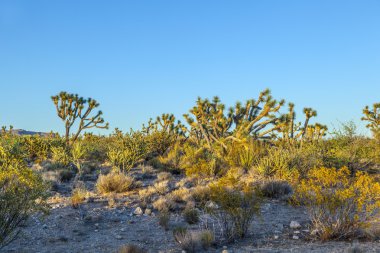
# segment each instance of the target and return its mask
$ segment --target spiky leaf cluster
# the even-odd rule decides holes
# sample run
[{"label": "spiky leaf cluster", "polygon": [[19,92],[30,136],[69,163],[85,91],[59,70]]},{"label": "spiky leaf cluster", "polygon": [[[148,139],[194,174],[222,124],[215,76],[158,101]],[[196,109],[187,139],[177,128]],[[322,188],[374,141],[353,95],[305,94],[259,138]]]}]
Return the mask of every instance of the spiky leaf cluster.
[{"label": "spiky leaf cluster", "polygon": [[71,128],[78,119],[79,121],[78,128],[71,142],[75,142],[81,132],[86,129],[95,128],[108,128],[108,123],[106,123],[102,117],[102,111],[98,111],[96,114],[91,116],[92,111],[99,106],[99,103],[95,100],[91,98],[85,99],[82,97],[80,97],[76,94],[70,94],[66,92],[61,92],[57,95],[51,97],[56,109],[58,116],[64,121],[65,125],[66,132],[65,136],[67,145],[69,145],[70,139],[70,132]]}]

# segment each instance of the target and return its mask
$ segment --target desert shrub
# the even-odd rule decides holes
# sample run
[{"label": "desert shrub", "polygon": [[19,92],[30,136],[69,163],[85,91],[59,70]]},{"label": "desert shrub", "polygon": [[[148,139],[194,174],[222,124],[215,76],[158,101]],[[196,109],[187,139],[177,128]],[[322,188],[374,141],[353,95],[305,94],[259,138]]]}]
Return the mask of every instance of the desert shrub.
[{"label": "desert shrub", "polygon": [[158,216],[159,224],[162,227],[166,230],[170,229],[169,228],[170,217],[170,213],[167,211],[163,211],[161,212],[160,212]]},{"label": "desert shrub", "polygon": [[185,155],[181,159],[181,165],[185,170],[187,176],[204,177],[213,177],[224,174],[228,166],[226,162],[216,153],[212,152],[208,149],[204,147],[198,147],[194,145],[186,145],[184,149]]},{"label": "desert shrub", "polygon": [[173,231],[173,235],[176,241],[184,251],[191,253],[199,252],[201,244],[200,239],[191,232],[187,231],[187,228],[178,228],[174,230]]},{"label": "desert shrub", "polygon": [[170,170],[171,171],[180,171],[181,163],[181,159],[183,155],[183,148],[180,142],[177,142],[173,144],[173,146],[166,152],[167,153],[160,156],[156,159],[152,160],[153,164],[152,165],[157,168]]},{"label": "desert shrub", "polygon": [[184,251],[191,253],[194,252],[200,252],[202,248],[206,250],[214,243],[215,237],[214,239],[214,235],[210,230],[192,231],[188,231],[186,228],[182,227],[178,227],[173,230],[173,235],[176,241]]},{"label": "desert shrub", "polygon": [[6,245],[16,238],[19,232],[19,227],[25,223],[30,214],[36,211],[47,211],[46,199],[47,197],[47,185],[44,184],[42,179],[38,174],[34,173],[31,169],[27,168],[24,162],[8,156],[0,145],[0,230],[0,248]]},{"label": "desert shrub", "polygon": [[47,159],[49,155],[50,147],[47,138],[41,137],[37,135],[33,135],[35,136],[25,136],[23,139],[23,146],[29,160],[37,162],[40,162]]},{"label": "desert shrub", "polygon": [[172,200],[178,203],[181,203],[191,201],[193,200],[190,190],[186,188],[181,188],[176,190],[175,190],[170,193],[170,196]]},{"label": "desert shrub", "polygon": [[123,135],[120,131],[116,131],[115,135],[116,137],[113,145],[109,149],[108,154],[107,152],[108,159],[114,167],[119,169],[121,171],[125,172],[130,170],[136,163],[142,159],[146,158],[147,154],[147,143],[144,136],[141,132],[135,132],[131,131],[131,132]]},{"label": "desert shrub", "polygon": [[143,249],[138,246],[131,244],[127,244],[129,245],[125,245],[120,248],[117,252],[118,253],[146,253],[149,252]]},{"label": "desert shrub", "polygon": [[71,155],[73,162],[78,169],[79,170],[79,174],[82,174],[82,170],[81,168],[82,162],[86,152],[85,148],[81,141],[78,140],[77,142],[73,143],[73,145],[71,147]]},{"label": "desert shrub", "polygon": [[350,177],[350,172],[346,166],[338,170],[323,167],[310,170],[308,178],[301,181],[300,185],[296,189],[295,196],[295,200],[299,203],[305,204],[308,208],[316,236],[323,240],[334,239],[343,239],[353,237],[361,236],[363,229],[369,226],[372,219],[377,214],[380,207],[380,183],[375,182],[374,178],[362,172],[357,172],[354,177]]},{"label": "desert shrub", "polygon": [[184,218],[186,222],[190,224],[194,224],[198,223],[199,219],[199,213],[196,209],[192,208],[186,208],[182,213]]},{"label": "desert shrub", "polygon": [[140,200],[144,202],[144,203],[148,203],[151,202],[152,198],[156,193],[156,191],[154,187],[147,187],[149,188],[141,189],[139,192],[139,196]]},{"label": "desert shrub", "polygon": [[271,179],[291,181],[297,180],[299,174],[297,170],[293,167],[291,167],[291,160],[292,162],[291,151],[281,148],[272,147],[272,148],[268,150],[268,155],[260,159],[254,167],[255,172],[261,177],[265,179]]},{"label": "desert shrub", "polygon": [[72,169],[68,168],[63,168],[65,169],[60,169],[59,172],[59,181],[62,182],[69,182],[75,175],[74,171]]},{"label": "desert shrub", "polygon": [[368,138],[357,134],[357,127],[354,122],[350,121],[346,123],[341,123],[338,129],[334,129],[332,134],[333,138],[330,139],[325,142],[326,149],[328,150],[324,165],[324,166],[329,167],[334,167],[339,168],[345,166],[354,171],[361,169],[366,168],[374,162],[376,162],[378,156],[376,153],[376,148],[374,148],[372,140]]},{"label": "desert shrub", "polygon": [[85,133],[82,142],[83,148],[85,151],[83,159],[89,161],[94,161],[102,163],[106,161],[108,148],[110,146],[109,142],[113,140],[110,140],[112,139],[101,136],[97,136],[91,133]]},{"label": "desert shrub", "polygon": [[262,184],[260,188],[261,192],[262,193],[264,197],[273,198],[279,198],[290,194],[293,192],[292,188],[288,182],[284,181],[267,181]]},{"label": "desert shrub", "polygon": [[202,206],[204,206],[206,202],[210,200],[211,196],[211,190],[209,186],[197,186],[193,188],[191,188],[191,192],[193,199],[197,202]]},{"label": "desert shrub", "polygon": [[[301,145],[297,145],[297,143],[294,145],[289,145],[285,148],[289,151],[289,166],[292,170],[296,170],[297,174],[302,178],[305,178],[309,170],[313,168],[323,166],[327,155],[327,151],[325,146],[323,142],[305,142]],[[291,181],[297,181],[297,177],[296,179]]]},{"label": "desert shrub", "polygon": [[221,177],[216,181],[214,183],[218,184],[218,185],[236,189],[241,190],[245,187],[246,183],[246,182],[242,180],[243,177],[245,173],[245,171],[243,168],[237,167],[233,167],[235,168],[230,168],[225,175]]},{"label": "desert shrub", "polygon": [[52,160],[56,163],[60,164],[64,166],[66,166],[70,163],[71,159],[69,154],[67,150],[62,146],[56,146],[58,147],[53,147],[51,148],[52,156]]},{"label": "desert shrub", "polygon": [[174,206],[175,206],[173,201],[170,197],[166,197],[162,196],[157,199],[157,200],[153,202],[153,207],[159,211],[164,212],[168,212],[169,210],[173,210]]},{"label": "desert shrub", "polygon": [[243,168],[247,170],[251,168],[257,160],[264,156],[266,152],[266,148],[263,142],[255,141],[251,140],[251,141],[240,142],[238,143],[234,142],[228,146],[228,152],[225,158],[229,165],[233,167],[238,167]]},{"label": "desert shrub", "polygon": [[130,190],[134,187],[134,178],[123,173],[117,172],[112,172],[106,175],[100,175],[97,181],[96,186],[98,192],[101,193],[110,193],[112,192],[117,193],[121,193],[126,192]]},{"label": "desert shrub", "polygon": [[87,193],[86,189],[82,187],[78,187],[73,190],[72,195],[70,199],[71,203],[71,206],[74,208],[78,208],[80,204],[82,204],[86,199]]},{"label": "desert shrub", "polygon": [[215,243],[215,237],[214,233],[210,230],[205,229],[207,230],[202,230],[198,232],[198,235],[201,241],[201,246],[202,244],[203,249],[207,250],[210,247]]},{"label": "desert shrub", "polygon": [[164,180],[166,181],[161,181],[154,183],[153,187],[155,188],[156,192],[162,195],[164,195],[170,191],[169,182],[170,181]]},{"label": "desert shrub", "polygon": [[156,182],[167,181],[172,180],[173,178],[172,174],[167,172],[159,172],[161,173],[157,174],[157,178]]},{"label": "desert shrub", "polygon": [[209,208],[208,210],[217,221],[220,227],[222,237],[227,241],[231,241],[238,237],[242,238],[246,236],[249,227],[255,215],[259,214],[260,206],[260,201],[253,191],[248,189],[244,192],[231,189],[217,185],[211,186],[211,199],[216,203],[219,208]]},{"label": "desert shrub", "polygon": [[152,132],[148,134],[146,138],[147,140],[148,146],[148,150],[149,154],[153,157],[157,155],[163,155],[168,149],[174,145],[176,138],[177,137],[165,131],[152,131]]}]

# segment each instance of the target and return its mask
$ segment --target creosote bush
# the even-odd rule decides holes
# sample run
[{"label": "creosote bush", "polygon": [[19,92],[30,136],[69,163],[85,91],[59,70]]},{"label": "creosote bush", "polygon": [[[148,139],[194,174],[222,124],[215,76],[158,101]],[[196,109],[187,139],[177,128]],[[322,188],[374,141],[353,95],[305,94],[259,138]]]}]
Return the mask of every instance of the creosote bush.
[{"label": "creosote bush", "polygon": [[293,192],[292,188],[288,182],[284,181],[267,181],[269,182],[264,182],[260,187],[261,192],[264,197],[273,198],[280,198],[288,195],[292,193]]},{"label": "creosote bush", "polygon": [[253,190],[247,189],[244,191],[240,191],[217,185],[213,185],[211,188],[211,199],[216,203],[219,208],[210,208],[207,210],[218,222],[222,236],[227,241],[231,241],[237,238],[242,238],[246,236],[250,225],[255,215],[258,215],[260,208],[260,201]]},{"label": "creosote bush", "polygon": [[315,233],[314,234],[322,240],[337,239],[344,239],[364,236],[363,231],[370,226],[373,218],[379,213],[380,203],[380,183],[376,182],[374,178],[363,172],[357,172],[352,178],[349,170],[345,167],[338,169],[322,167],[310,170],[307,179],[302,180],[295,193],[295,202],[304,204],[308,207]]},{"label": "creosote bush", "polygon": [[207,250],[213,243],[214,245],[214,239],[215,241],[214,235],[210,230],[192,231],[188,231],[186,228],[182,227],[178,227],[173,230],[173,235],[176,241],[181,247],[185,251],[190,253],[194,253],[202,251],[202,249]]},{"label": "creosote bush", "polygon": [[183,211],[183,216],[186,222],[190,224],[194,224],[198,223],[199,219],[199,213],[196,209],[192,208],[188,208]]},{"label": "creosote bush", "polygon": [[132,177],[120,172],[112,172],[106,175],[100,175],[96,184],[97,191],[100,193],[121,193],[126,192],[130,190],[134,187],[134,181],[133,177]]},{"label": "creosote bush", "polygon": [[48,209],[46,202],[48,186],[43,183],[42,178],[37,174],[27,167],[23,160],[20,160],[14,157],[9,153],[4,152],[4,148],[0,145],[0,248],[1,248],[14,240],[19,233],[19,226],[24,225],[30,214],[37,211],[42,211],[46,212]]}]

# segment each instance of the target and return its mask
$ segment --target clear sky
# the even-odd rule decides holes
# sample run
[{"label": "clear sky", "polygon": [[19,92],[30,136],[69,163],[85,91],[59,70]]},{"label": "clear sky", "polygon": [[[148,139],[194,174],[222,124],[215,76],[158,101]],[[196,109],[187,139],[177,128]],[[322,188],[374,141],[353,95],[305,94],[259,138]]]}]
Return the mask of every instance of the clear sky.
[{"label": "clear sky", "polygon": [[56,115],[50,96],[62,90],[97,99],[111,128],[118,127],[127,131],[130,127],[138,128],[151,117],[170,111],[180,118],[193,106],[197,96],[208,97],[217,95],[228,105],[254,97],[266,86],[271,89],[275,98],[282,98],[295,103],[298,111],[307,106],[318,110],[318,121],[330,126],[340,121],[354,120],[360,124],[361,110],[365,105],[380,101],[380,0],[344,0],[286,1],[278,0],[246,1],[200,0],[104,1],[90,0],[34,1],[0,0],[0,125],[12,125],[16,128],[39,131],[63,131],[63,125]]}]

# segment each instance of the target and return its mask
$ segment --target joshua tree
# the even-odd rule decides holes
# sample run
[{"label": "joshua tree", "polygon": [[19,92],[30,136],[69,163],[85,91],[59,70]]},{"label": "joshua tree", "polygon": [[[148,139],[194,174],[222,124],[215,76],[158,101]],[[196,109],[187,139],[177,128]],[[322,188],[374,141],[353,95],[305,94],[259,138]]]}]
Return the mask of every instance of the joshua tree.
[{"label": "joshua tree", "polygon": [[185,114],[184,116],[191,128],[190,131],[191,136],[194,136],[198,141],[205,140],[208,147],[212,150],[212,144],[217,143],[226,148],[224,141],[236,141],[240,142],[249,137],[255,139],[270,138],[279,128],[278,124],[280,119],[276,114],[284,103],[284,100],[278,101],[272,98],[268,89],[261,92],[257,100],[252,99],[247,101],[243,106],[239,101],[234,107],[229,109],[225,114],[225,105],[221,103],[219,98],[215,96],[212,101],[205,99],[198,98],[196,105],[189,112],[195,117]]},{"label": "joshua tree", "polygon": [[148,134],[149,134],[153,132],[158,131],[164,132],[172,136],[183,136],[186,131],[186,127],[178,120],[177,122],[175,116],[172,114],[161,114],[163,115],[157,117],[155,121],[154,122],[151,118],[149,121],[146,127],[143,123],[142,132]]},{"label": "joshua tree", "polygon": [[70,147],[70,132],[72,127],[77,120],[79,120],[78,128],[72,139],[71,144],[75,142],[82,131],[86,129],[94,128],[101,128],[108,129],[108,123],[106,123],[102,117],[102,111],[98,111],[94,116],[90,116],[92,111],[99,106],[99,103],[95,100],[91,98],[85,99],[82,97],[80,97],[76,94],[70,94],[66,92],[61,92],[57,95],[51,97],[55,105],[57,112],[58,116],[64,121],[65,125],[65,135],[66,145]]},{"label": "joshua tree", "polygon": [[323,137],[327,130],[326,126],[318,123],[311,125],[310,123],[310,119],[317,116],[317,112],[311,108],[304,108],[303,112],[305,116],[305,119],[303,123],[294,121],[296,120],[296,114],[294,111],[294,104],[289,102],[288,107],[288,113],[283,115],[280,120],[281,122],[278,126],[280,127],[279,131],[282,133],[282,137],[279,138],[286,141],[297,140],[317,140]]},{"label": "joshua tree", "polygon": [[367,105],[363,110],[363,114],[365,115],[361,118],[363,121],[367,121],[369,123],[365,126],[370,129],[375,136],[380,134],[380,103],[374,103],[373,106],[372,111]]}]

